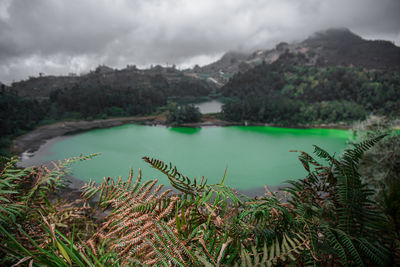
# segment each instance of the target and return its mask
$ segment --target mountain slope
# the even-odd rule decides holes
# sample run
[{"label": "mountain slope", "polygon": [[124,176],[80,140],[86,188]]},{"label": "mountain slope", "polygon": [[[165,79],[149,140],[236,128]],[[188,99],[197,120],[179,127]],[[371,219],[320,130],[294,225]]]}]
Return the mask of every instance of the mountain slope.
[{"label": "mountain slope", "polygon": [[357,66],[373,69],[384,70],[382,69],[400,70],[400,48],[388,41],[379,40],[375,41],[366,40],[344,28],[338,28],[318,32],[301,42],[290,44],[284,42],[277,44],[274,49],[256,51],[252,53],[228,52],[215,62],[202,67],[197,66],[192,69],[180,71],[172,67],[156,66],[152,68],[140,70],[133,66],[128,66],[124,69],[116,70],[106,66],[100,66],[89,74],[78,76],[74,75],[66,76],[42,76],[14,83],[10,89],[20,96],[38,99],[47,99],[54,90],[65,90],[80,86],[89,87],[106,86],[111,89],[136,88],[152,88],[152,81],[157,80],[162,83],[164,88],[172,88],[169,93],[177,97],[203,96],[210,92],[217,87],[223,87],[238,71],[243,73],[264,62],[270,65],[279,59],[283,60],[292,54],[296,59],[295,63],[291,57],[290,62],[298,65],[322,67],[335,66],[344,66],[348,67]]},{"label": "mountain slope", "polygon": [[365,40],[346,29],[329,29],[329,30],[318,32],[301,43],[302,46],[307,49],[306,54],[314,61],[316,66],[333,66],[338,65],[347,66],[351,65],[364,67],[374,69],[379,69],[394,68],[399,69],[400,61],[400,48],[388,41],[380,40],[370,41],[372,40]]},{"label": "mountain slope", "polygon": [[186,72],[195,72],[197,76],[210,78],[216,81],[220,84],[225,84],[236,72],[244,72],[251,68],[264,62],[270,64],[276,61],[279,57],[288,52],[298,56],[300,65],[321,67],[334,66],[359,66],[371,69],[400,69],[400,48],[388,41],[378,40],[374,41],[366,40],[357,35],[345,28],[337,28],[318,32],[301,42],[290,44],[284,42],[277,44],[274,49],[256,51],[250,54],[230,52],[225,54],[220,60],[208,65],[190,70]]}]

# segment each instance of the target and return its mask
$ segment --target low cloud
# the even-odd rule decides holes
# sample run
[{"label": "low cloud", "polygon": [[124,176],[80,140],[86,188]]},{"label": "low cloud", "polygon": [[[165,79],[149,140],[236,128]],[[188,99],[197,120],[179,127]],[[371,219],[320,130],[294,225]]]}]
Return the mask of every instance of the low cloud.
[{"label": "low cloud", "polygon": [[400,0],[355,0],[351,1],[337,0],[322,1],[318,0],[205,0],[199,1],[193,0],[149,0],[143,1],[133,0],[85,0],[73,1],[51,0],[0,0],[0,81],[8,83],[32,76],[37,76],[39,72],[50,74],[65,74],[71,72],[79,73],[86,72],[100,64],[104,64],[118,68],[133,64],[144,67],[153,64],[175,64],[182,67],[211,62],[227,51],[232,50],[248,51],[260,48],[269,48],[281,41],[289,42],[303,39],[315,31],[333,27],[346,27],[368,39],[388,39],[400,46]]}]

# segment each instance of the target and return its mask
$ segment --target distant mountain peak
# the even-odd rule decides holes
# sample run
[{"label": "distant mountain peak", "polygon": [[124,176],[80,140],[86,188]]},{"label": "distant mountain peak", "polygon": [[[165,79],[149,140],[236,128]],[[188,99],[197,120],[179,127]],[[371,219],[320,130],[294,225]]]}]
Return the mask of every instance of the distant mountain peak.
[{"label": "distant mountain peak", "polygon": [[310,42],[321,41],[330,41],[351,42],[362,42],[363,40],[362,38],[348,29],[349,28],[330,28],[325,30],[317,31],[304,41],[304,43]]},{"label": "distant mountain peak", "polygon": [[232,51],[226,53],[217,61],[202,67],[198,67],[187,72],[193,71],[202,77],[211,78],[221,84],[225,84],[236,72],[243,72],[259,64],[271,64],[277,61],[308,66],[324,67],[329,66],[359,66],[374,69],[400,69],[400,48],[388,41],[378,40],[373,41],[364,39],[347,28],[343,27],[337,28],[330,28],[316,32],[302,42],[287,43],[283,42],[277,44],[275,48],[244,53]]},{"label": "distant mountain peak", "polygon": [[333,34],[350,34],[355,35],[349,28],[343,27],[337,27],[333,28],[330,28],[318,31],[317,31],[313,34],[328,34],[326,35]]}]

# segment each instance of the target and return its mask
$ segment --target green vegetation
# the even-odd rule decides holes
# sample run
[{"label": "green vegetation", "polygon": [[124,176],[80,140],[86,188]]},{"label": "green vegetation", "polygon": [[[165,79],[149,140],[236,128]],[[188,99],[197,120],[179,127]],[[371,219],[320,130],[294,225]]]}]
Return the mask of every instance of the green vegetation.
[{"label": "green vegetation", "polygon": [[319,102],[308,104],[298,100],[293,100],[279,96],[279,97],[254,98],[256,99],[247,98],[243,100],[234,100],[226,104],[222,107],[223,118],[229,121],[235,121],[237,122],[247,120],[254,122],[261,122],[270,123],[281,126],[293,126],[310,124],[333,123],[343,122],[349,124],[356,120],[364,120],[367,114],[363,107],[355,103],[344,101]]},{"label": "green vegetation", "polygon": [[286,54],[273,64],[262,64],[244,73],[239,73],[221,89],[223,94],[232,100],[223,107],[223,115],[226,120],[239,121],[247,120],[258,122],[272,123],[278,125],[298,125],[328,123],[350,122],[365,119],[369,113],[394,117],[400,114],[400,77],[398,72],[368,70],[359,68],[335,67],[319,68],[315,67],[299,66],[301,60],[299,55]]},{"label": "green vegetation", "polygon": [[[387,232],[393,236],[392,242],[389,243],[391,252],[399,258],[400,254],[399,242],[400,238],[400,133],[398,129],[390,131],[387,137],[365,153],[360,162],[360,172],[362,181],[366,183],[368,187],[373,193],[373,200],[377,202],[383,208],[389,219],[387,226]],[[389,129],[395,128],[392,122],[379,118],[373,118],[368,121],[363,123],[357,127],[355,132],[359,139],[366,139],[371,138],[371,135],[384,133]]]},{"label": "green vegetation", "polygon": [[37,100],[26,99],[13,95],[0,93],[0,155],[9,155],[6,149],[11,143],[11,139],[13,136],[20,135],[32,129],[36,126],[44,119],[48,109],[45,105],[40,105]]},{"label": "green vegetation", "polygon": [[[315,145],[314,157],[304,152],[299,151],[299,159],[308,173],[307,178],[296,181],[289,181],[289,186],[281,192],[270,192],[267,188],[265,195],[252,199],[240,194],[225,185],[226,174],[219,184],[208,184],[206,179],[197,180],[186,177],[170,164],[144,156],[144,161],[167,176],[174,190],[166,190],[154,180],[142,181],[141,170],[135,182],[132,169],[127,180],[107,178],[100,186],[90,181],[84,188],[81,200],[74,202],[62,200],[56,193],[67,165],[77,160],[85,160],[91,157],[76,158],[61,162],[52,170],[44,168],[19,169],[15,167],[16,159],[3,160],[0,182],[0,236],[3,242],[0,246],[1,264],[25,264],[55,266],[120,266],[124,265],[193,266],[301,266],[309,265],[328,266],[388,266],[395,263],[399,258],[397,254],[391,252],[399,248],[398,233],[391,230],[395,228],[398,211],[393,215],[393,208],[399,200],[399,195],[389,190],[386,194],[391,204],[384,208],[374,200],[374,193],[363,180],[359,162],[365,160],[364,153],[378,142],[387,142],[392,138],[379,135],[349,147],[339,159]],[[107,213],[106,217],[95,218],[103,211]]]},{"label": "green vegetation", "polygon": [[177,125],[185,123],[192,123],[199,122],[201,118],[201,114],[198,108],[193,105],[183,105],[171,104],[168,110],[169,110],[167,117],[167,123],[171,125]]}]

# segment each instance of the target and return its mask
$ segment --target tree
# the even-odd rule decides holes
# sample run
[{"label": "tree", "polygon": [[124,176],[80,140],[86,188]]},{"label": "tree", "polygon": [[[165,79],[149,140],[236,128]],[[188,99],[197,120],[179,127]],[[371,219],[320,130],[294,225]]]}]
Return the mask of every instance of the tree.
[{"label": "tree", "polygon": [[201,118],[201,114],[198,108],[193,105],[183,105],[172,104],[169,108],[169,112],[167,116],[167,122],[168,124],[177,125],[185,123],[192,123],[199,122]]}]

